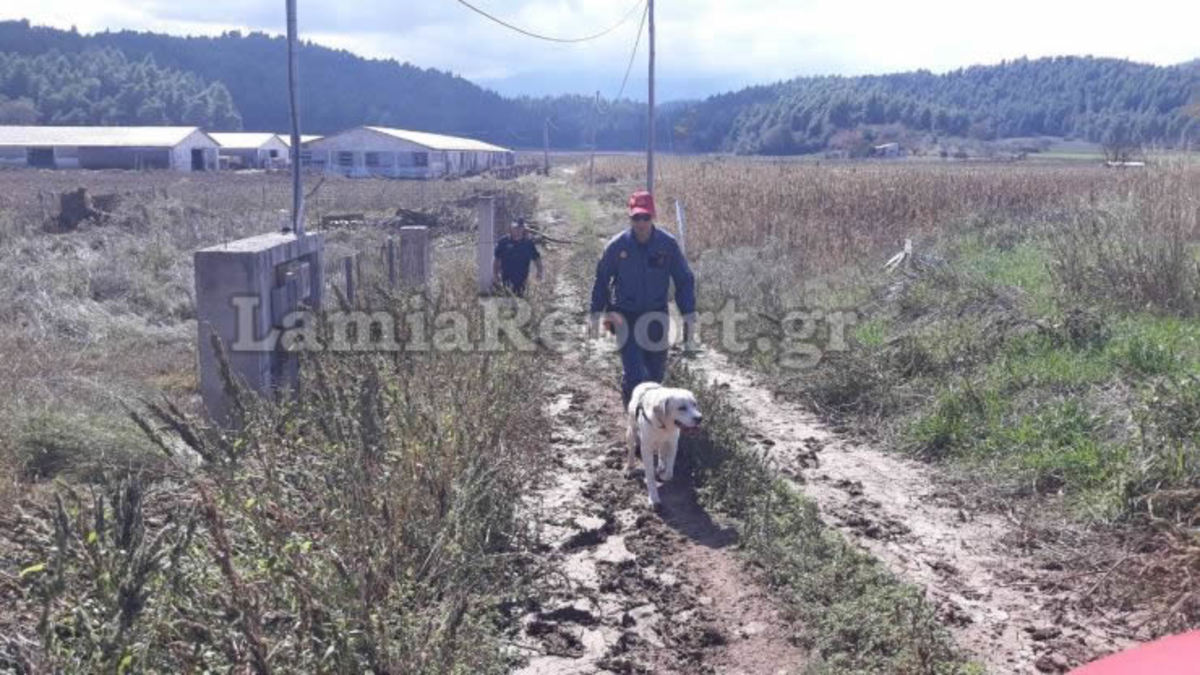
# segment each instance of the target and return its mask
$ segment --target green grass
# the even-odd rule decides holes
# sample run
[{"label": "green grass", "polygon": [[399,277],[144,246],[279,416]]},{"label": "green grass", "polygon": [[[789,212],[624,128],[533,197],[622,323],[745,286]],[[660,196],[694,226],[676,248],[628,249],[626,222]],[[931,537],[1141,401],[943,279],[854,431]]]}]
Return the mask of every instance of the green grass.
[{"label": "green grass", "polygon": [[866,347],[881,347],[886,341],[888,328],[887,324],[884,320],[876,318],[860,324],[854,328],[853,334],[856,340],[862,345]]},{"label": "green grass", "polygon": [[1048,266],[1051,262],[1051,255],[1048,247],[1033,241],[1023,241],[1009,248],[998,249],[977,237],[970,237],[957,243],[958,254],[955,260],[955,269],[994,285],[1015,287],[1022,290],[1033,313],[1044,315],[1053,313],[1056,306],[1053,280]]},{"label": "green grass", "polygon": [[804,626],[803,641],[814,657],[806,673],[982,673],[980,666],[968,662],[955,646],[920,589],[900,582],[881,563],[823,524],[815,504],[779,478],[741,441],[747,436],[736,411],[722,392],[710,387],[684,367],[674,367],[671,380],[695,391],[706,414],[706,430],[703,438],[686,440],[685,455],[699,463],[696,472],[704,505],[739,520],[742,552],[764,570],[788,611]]},{"label": "green grass", "polygon": [[[884,283],[890,284],[887,303],[876,303],[854,330],[855,349],[797,380],[807,397],[884,441],[925,458],[949,462],[1019,494],[1061,495],[1067,507],[1085,519],[1116,520],[1136,515],[1154,492],[1200,488],[1197,474],[1180,469],[1198,464],[1185,458],[1200,447],[1200,410],[1187,402],[1200,374],[1200,320],[1155,312],[1112,309],[1070,293],[1052,272],[1056,255],[1038,227],[986,224],[946,236],[947,265],[925,272],[896,291],[894,277],[875,283],[877,298]],[[1169,418],[1155,412],[1169,408],[1180,412]]]}]

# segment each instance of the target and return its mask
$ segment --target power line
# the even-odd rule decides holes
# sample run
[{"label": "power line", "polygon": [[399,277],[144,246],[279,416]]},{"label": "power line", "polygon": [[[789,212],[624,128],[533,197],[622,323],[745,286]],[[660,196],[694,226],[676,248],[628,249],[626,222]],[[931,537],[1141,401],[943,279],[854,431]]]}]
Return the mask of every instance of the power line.
[{"label": "power line", "polygon": [[647,4],[643,12],[643,16],[631,55],[622,82],[620,89],[617,95],[613,100],[614,104],[619,101],[624,92],[638,52],[642,35],[645,29],[649,11],[649,5]]},{"label": "power line", "polygon": [[502,26],[532,38],[561,43],[579,43],[594,40],[612,33],[626,23],[633,15],[636,9],[643,4],[644,0],[638,0],[625,14],[618,23],[598,33],[586,36],[574,38],[567,38],[545,35],[522,28],[504,20],[472,4],[466,0],[455,0],[460,4],[474,12]]}]

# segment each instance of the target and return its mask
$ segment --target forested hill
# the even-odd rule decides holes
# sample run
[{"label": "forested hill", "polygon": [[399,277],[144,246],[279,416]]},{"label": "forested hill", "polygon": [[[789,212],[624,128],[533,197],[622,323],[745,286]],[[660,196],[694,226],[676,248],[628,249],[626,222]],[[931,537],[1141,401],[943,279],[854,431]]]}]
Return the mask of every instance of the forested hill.
[{"label": "forested hill", "polygon": [[[874,142],[922,137],[991,139],[1045,135],[1068,136],[1097,141],[1116,134],[1167,146],[1200,141],[1200,62],[1164,67],[1088,57],[1060,57],[973,67],[938,75],[926,72],[857,77],[807,77],[660,108],[659,146],[682,151],[793,154],[833,148],[860,149]],[[11,21],[0,23],[0,123],[193,123],[216,129],[284,130],[288,128],[284,40],[260,33],[231,33],[216,37],[182,37],[126,31],[87,35]],[[506,98],[450,73],[389,60],[364,59],[348,52],[305,43],[300,50],[302,124],[306,133],[327,133],[362,124],[388,125],[470,136],[512,147],[540,147],[545,121],[552,120],[551,145],[561,149],[584,149],[596,124],[596,144],[603,149],[636,149],[645,145],[645,107],[629,101],[605,102],[598,111],[590,97]]]},{"label": "forested hill", "polygon": [[1185,138],[1200,139],[1200,62],[1162,68],[1122,60],[1084,57],[1058,57],[1033,60],[1019,59],[992,66],[977,66],[936,75],[926,71],[878,76],[801,78],[770,86],[755,87],[709,99],[691,108],[677,123],[677,134],[687,133],[693,147],[749,153],[780,154],[811,152],[829,147],[847,146],[885,134],[898,135],[917,133],[987,140],[1031,136],[1071,136],[1098,142],[1114,134],[1131,136],[1140,142],[1175,145]]},{"label": "forested hill", "polygon": [[[301,119],[305,133],[328,133],[367,123],[471,136],[513,147],[541,147],[545,119],[553,120],[552,142],[559,148],[580,148],[589,140],[589,126],[596,119],[598,146],[620,149],[642,147],[645,142],[644,107],[628,102],[605,106],[599,115],[590,96],[508,99],[453,74],[389,60],[364,59],[348,52],[305,43],[299,52]],[[101,49],[119,50],[129,62],[140,63],[149,57],[159,67],[190,73],[206,81],[220,82],[229,92],[244,129],[285,131],[289,126],[286,83],[286,42],[281,38],[258,33],[242,34],[235,32],[216,37],[182,37],[127,31],[82,35],[76,32],[29,25],[26,21],[0,22],[0,51],[24,56],[56,54],[75,55]],[[33,90],[11,80],[0,80],[0,96],[31,98],[41,115],[39,121],[51,124],[60,107],[46,97],[53,95],[45,86]],[[50,80],[48,73],[34,73],[33,80]]]},{"label": "forested hill", "polygon": [[0,124],[121,125],[159,125],[178,123],[221,129],[240,129],[242,122],[229,92],[221,82],[210,82],[190,72],[158,66],[152,57],[130,62],[120,50],[105,48],[82,53],[61,53],[53,51],[35,56],[0,52]]}]

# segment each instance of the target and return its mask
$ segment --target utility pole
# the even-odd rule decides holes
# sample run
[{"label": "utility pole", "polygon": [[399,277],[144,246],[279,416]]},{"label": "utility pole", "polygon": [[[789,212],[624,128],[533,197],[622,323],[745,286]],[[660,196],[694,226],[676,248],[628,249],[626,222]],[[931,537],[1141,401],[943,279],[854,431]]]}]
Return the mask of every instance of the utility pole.
[{"label": "utility pole", "polygon": [[292,182],[292,230],[298,238],[304,236],[303,195],[301,180],[300,153],[300,128],[297,95],[298,63],[297,28],[297,13],[296,0],[286,0],[288,60],[288,81],[291,128],[291,142],[290,146]]},{"label": "utility pole", "polygon": [[589,187],[594,185],[594,169],[596,149],[597,128],[599,119],[600,91],[596,91],[591,133],[591,149],[589,165],[588,180]]},{"label": "utility pole", "polygon": [[648,137],[647,172],[647,191],[654,195],[655,177],[655,51],[655,19],[654,0],[648,0],[649,61]]},{"label": "utility pole", "polygon": [[549,151],[549,143],[550,121],[549,117],[546,117],[544,123],[544,131],[543,135],[544,147],[544,155],[543,174],[549,176],[550,172]]}]

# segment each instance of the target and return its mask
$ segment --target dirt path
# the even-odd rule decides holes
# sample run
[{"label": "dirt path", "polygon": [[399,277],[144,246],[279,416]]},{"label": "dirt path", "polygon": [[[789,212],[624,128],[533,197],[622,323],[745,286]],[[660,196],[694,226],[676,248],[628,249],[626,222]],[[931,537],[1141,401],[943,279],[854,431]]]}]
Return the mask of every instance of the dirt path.
[{"label": "dirt path", "polygon": [[[697,502],[689,466],[682,459],[675,480],[662,488],[665,510],[661,517],[649,510],[642,478],[626,476],[623,469],[623,418],[619,392],[609,384],[616,363],[597,348],[585,354],[570,354],[549,366],[548,381],[554,382],[547,411],[555,422],[550,436],[555,450],[544,471],[548,482],[527,499],[528,513],[540,530],[549,569],[538,605],[523,615],[517,648],[530,658],[522,674],[596,673],[767,674],[798,672],[805,662],[805,652],[793,644],[797,628],[788,622],[762,584],[747,571],[733,551],[738,533],[712,518]],[[556,297],[563,307],[576,309],[580,294],[560,277]]]},{"label": "dirt path", "polygon": [[817,502],[825,520],[871,552],[901,578],[925,588],[945,624],[953,631],[959,643],[994,673],[1058,672],[1132,643],[1125,629],[1111,617],[1084,616],[1074,605],[1071,593],[1054,581],[1055,571],[1030,569],[1031,561],[1003,545],[1015,528],[1002,516],[971,512],[930,467],[842,439],[802,408],[776,399],[769,388],[760,385],[753,376],[712,350],[703,351],[693,362],[713,382],[725,387],[745,415],[743,420],[781,472],[792,479],[804,493]]}]

